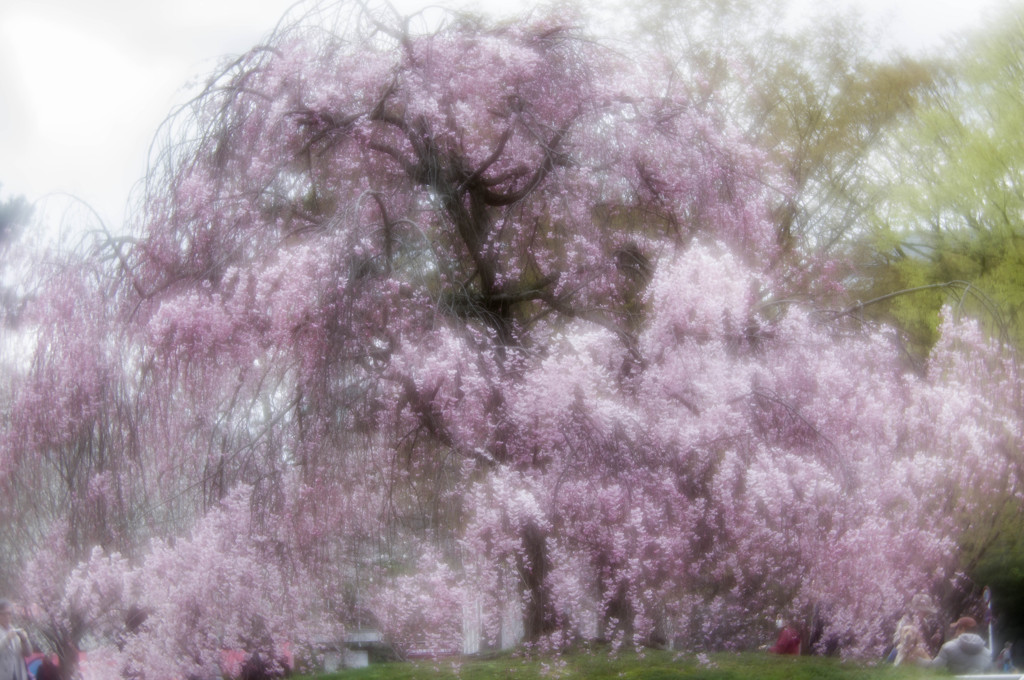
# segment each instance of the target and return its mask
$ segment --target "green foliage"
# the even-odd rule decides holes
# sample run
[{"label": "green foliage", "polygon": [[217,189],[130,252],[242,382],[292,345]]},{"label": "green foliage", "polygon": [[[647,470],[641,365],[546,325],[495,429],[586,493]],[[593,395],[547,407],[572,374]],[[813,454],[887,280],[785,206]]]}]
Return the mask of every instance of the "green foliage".
[{"label": "green foliage", "polygon": [[908,333],[912,350],[923,355],[935,341],[939,307],[952,301],[960,310],[984,321],[992,334],[1024,347],[1024,141],[1020,134],[1024,121],[1024,16],[1021,9],[965,44],[953,59],[937,68],[935,86],[914,117],[888,140],[886,155],[877,159],[880,172],[875,181],[881,199],[874,208],[873,265],[857,290],[865,297],[942,282],[961,281],[971,285],[970,294],[952,298],[938,290],[905,299],[893,299],[875,311],[879,317],[898,322]]},{"label": "green foliage", "polygon": [[533,659],[505,656],[496,659],[448,660],[429,662],[381,664],[332,674],[301,676],[298,680],[490,680],[497,678],[513,680],[747,680],[754,678],[761,680],[903,680],[932,677],[920,669],[885,665],[871,666],[844,662],[837,658],[815,657],[787,657],[758,653],[732,654],[711,654],[703,664],[692,655],[683,655],[665,651],[648,651],[642,658],[632,653],[611,657],[604,650],[591,654],[578,654],[555,658]]},{"label": "green foliage", "polygon": [[[1024,636],[1024,518],[1019,511],[1019,507],[1015,505],[998,517],[995,524],[988,533],[988,539],[983,551],[979,552],[975,566],[969,571],[974,583],[990,586],[993,594],[993,609],[998,618],[999,637],[1006,639],[1018,639]],[[985,537],[975,534],[975,539]]]}]

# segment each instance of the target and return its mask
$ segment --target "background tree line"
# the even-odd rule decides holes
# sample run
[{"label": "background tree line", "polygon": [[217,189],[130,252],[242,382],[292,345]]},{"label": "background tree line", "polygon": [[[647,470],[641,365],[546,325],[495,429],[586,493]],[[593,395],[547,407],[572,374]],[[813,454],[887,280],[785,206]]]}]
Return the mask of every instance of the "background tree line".
[{"label": "background tree line", "polygon": [[[898,326],[908,361],[920,367],[938,338],[940,311],[945,304],[980,321],[992,336],[1019,349],[1024,346],[1024,262],[1020,261],[1024,226],[1021,131],[1024,113],[1024,10],[1018,3],[1000,9],[975,33],[953,36],[933,53],[914,55],[879,51],[877,39],[856,15],[827,14],[801,34],[780,32],[771,18],[785,13],[786,3],[749,3],[710,0],[691,3],[696,15],[680,12],[667,3],[647,3],[635,13],[639,35],[657,41],[684,72],[704,74],[693,82],[696,96],[726,102],[727,123],[741,128],[782,167],[789,180],[788,192],[778,201],[774,217],[779,243],[792,253],[794,276],[818,277],[823,270],[843,272],[836,300],[870,323],[880,321]],[[963,568],[981,585],[992,584],[1002,622],[1011,638],[1024,633],[1024,603],[1020,600],[1021,524],[1018,500],[1007,496],[1005,509],[987,520],[971,521],[963,547]]]}]

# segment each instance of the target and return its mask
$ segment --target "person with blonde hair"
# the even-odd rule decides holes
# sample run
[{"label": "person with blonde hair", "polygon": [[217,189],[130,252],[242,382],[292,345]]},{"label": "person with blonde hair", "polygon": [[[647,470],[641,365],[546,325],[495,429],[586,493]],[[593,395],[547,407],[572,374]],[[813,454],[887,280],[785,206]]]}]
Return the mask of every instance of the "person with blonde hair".
[{"label": "person with blonde hair", "polygon": [[31,651],[27,633],[23,630],[12,625],[13,614],[13,605],[8,599],[0,599],[0,680],[27,680],[28,674],[24,659]]},{"label": "person with blonde hair", "polygon": [[926,648],[920,629],[915,625],[903,625],[899,632],[894,665],[928,665],[931,661],[931,657]]},{"label": "person with blonde hair", "polygon": [[892,647],[887,658],[889,662],[896,664],[909,662],[911,658],[915,659],[914,664],[923,652],[925,662],[931,660],[931,649],[937,648],[941,636],[938,632],[934,637],[934,646],[929,645],[926,633],[926,625],[937,611],[930,597],[925,593],[917,593],[913,597],[895,629],[892,640]]}]

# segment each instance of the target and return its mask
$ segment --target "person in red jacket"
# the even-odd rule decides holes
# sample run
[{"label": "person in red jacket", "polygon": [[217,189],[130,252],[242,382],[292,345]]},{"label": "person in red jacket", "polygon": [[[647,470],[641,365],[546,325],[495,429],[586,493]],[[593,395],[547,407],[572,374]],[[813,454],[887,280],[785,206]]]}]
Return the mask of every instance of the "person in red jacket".
[{"label": "person in red jacket", "polygon": [[783,625],[781,618],[777,623],[781,629],[778,637],[774,646],[770,647],[768,651],[772,653],[786,655],[799,655],[801,651],[801,638],[798,627],[793,622]]}]

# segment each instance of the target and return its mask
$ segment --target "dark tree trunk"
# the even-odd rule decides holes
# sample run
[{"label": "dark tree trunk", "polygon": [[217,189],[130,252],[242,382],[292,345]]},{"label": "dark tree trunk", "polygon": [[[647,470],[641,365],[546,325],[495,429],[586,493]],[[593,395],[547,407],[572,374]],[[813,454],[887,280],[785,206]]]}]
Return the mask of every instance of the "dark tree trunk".
[{"label": "dark tree trunk", "polygon": [[524,531],[523,537],[526,553],[521,567],[529,597],[524,615],[524,632],[526,640],[533,641],[555,630],[556,625],[549,589],[546,578],[550,565],[547,555],[545,534],[535,525],[531,523]]}]

